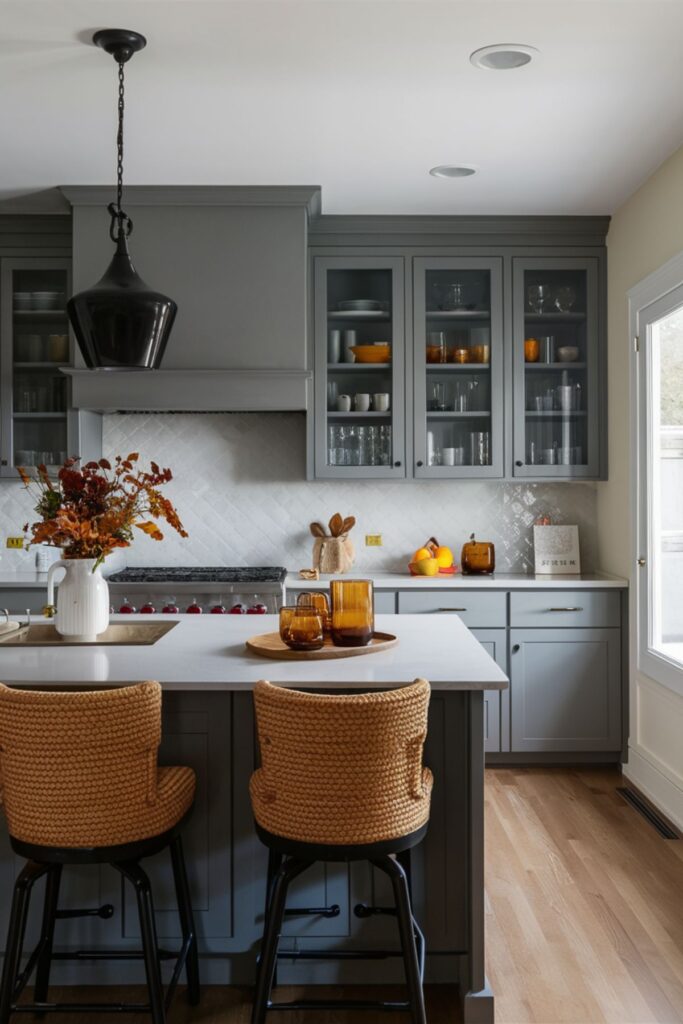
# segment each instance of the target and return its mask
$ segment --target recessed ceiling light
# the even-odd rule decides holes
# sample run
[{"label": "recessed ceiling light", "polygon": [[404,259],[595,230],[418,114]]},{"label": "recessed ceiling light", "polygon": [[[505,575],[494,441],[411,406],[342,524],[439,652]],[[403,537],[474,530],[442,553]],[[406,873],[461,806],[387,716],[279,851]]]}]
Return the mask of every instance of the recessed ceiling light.
[{"label": "recessed ceiling light", "polygon": [[442,178],[464,178],[475,174],[477,169],[476,167],[469,165],[440,165],[431,168],[429,172],[431,176]]},{"label": "recessed ceiling light", "polygon": [[539,51],[534,47],[523,44],[494,44],[479,49],[470,54],[470,62],[476,67],[489,70],[511,70],[528,64]]}]

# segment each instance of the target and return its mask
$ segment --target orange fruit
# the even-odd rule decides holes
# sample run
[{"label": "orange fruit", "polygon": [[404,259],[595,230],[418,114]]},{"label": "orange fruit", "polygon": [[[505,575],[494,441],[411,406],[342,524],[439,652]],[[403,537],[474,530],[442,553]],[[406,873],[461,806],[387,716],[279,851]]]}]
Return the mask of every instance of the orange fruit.
[{"label": "orange fruit", "polygon": [[435,557],[440,568],[450,568],[454,562],[453,552],[446,546],[440,546],[436,548]]},{"label": "orange fruit", "polygon": [[432,558],[432,552],[428,549],[423,547],[417,550],[414,555],[411,561],[414,563],[416,563],[423,560]]}]

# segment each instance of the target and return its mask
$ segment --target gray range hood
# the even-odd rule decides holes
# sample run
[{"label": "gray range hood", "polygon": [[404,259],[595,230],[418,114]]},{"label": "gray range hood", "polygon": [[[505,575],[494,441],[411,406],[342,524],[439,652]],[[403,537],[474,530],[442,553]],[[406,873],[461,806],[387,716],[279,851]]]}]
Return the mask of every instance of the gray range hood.
[{"label": "gray range hood", "polygon": [[139,411],[162,412],[205,412],[300,411],[308,408],[310,371],[244,370],[175,370],[121,371],[70,369],[64,371],[72,380],[72,407],[99,412],[132,412]]},{"label": "gray range hood", "polygon": [[[123,204],[134,223],[130,252],[138,273],[176,301],[179,311],[160,370],[151,371],[89,371],[80,360],[71,371],[73,408],[104,411],[294,411],[307,410],[310,378],[307,338],[307,272],[309,220],[320,211],[320,188],[313,186],[213,187],[135,186],[125,188]],[[73,208],[73,287],[76,292],[91,286],[111,259],[107,208],[112,189],[98,186],[68,186],[61,190]]]}]

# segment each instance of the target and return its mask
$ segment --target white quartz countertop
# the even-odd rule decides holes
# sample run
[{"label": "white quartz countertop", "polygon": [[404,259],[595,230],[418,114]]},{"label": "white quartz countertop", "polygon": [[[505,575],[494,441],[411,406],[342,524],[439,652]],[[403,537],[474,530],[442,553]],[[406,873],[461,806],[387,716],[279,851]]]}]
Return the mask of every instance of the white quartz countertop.
[{"label": "white quartz countertop", "polygon": [[[355,569],[344,577],[325,575],[318,581],[308,581],[300,579],[297,572],[289,572],[286,581],[286,587],[293,589],[318,589],[329,584],[330,580],[336,578],[356,578],[371,579],[377,590],[482,589],[574,589],[578,588],[601,589],[611,588],[622,589],[628,588],[628,581],[623,578],[604,573],[564,576],[497,573],[492,576],[464,576],[458,573],[453,576],[413,577],[407,573],[389,572],[365,572],[361,569]],[[47,574],[33,571],[0,571],[0,589],[47,588]]]},{"label": "white quartz countertop", "polygon": [[[151,679],[160,681],[165,688],[177,690],[246,690],[260,679],[306,687],[372,688],[408,683],[419,677],[427,678],[436,690],[506,689],[507,677],[455,614],[434,616],[410,615],[377,615],[376,629],[398,635],[399,644],[383,652],[357,657],[321,661],[277,660],[264,659],[246,650],[245,641],[254,634],[278,630],[277,616],[169,616],[179,623],[153,646],[130,646],[0,647],[0,679],[7,684],[58,685],[75,686],[92,683],[128,683]],[[112,616],[112,621],[142,621],[149,623],[149,616]]]},{"label": "white quartz countertop", "polygon": [[619,577],[601,573],[577,575],[535,575],[496,573],[490,576],[475,575],[465,576],[460,573],[428,577],[389,572],[366,572],[354,569],[344,576],[322,575],[319,580],[302,580],[296,571],[288,573],[285,584],[287,588],[295,590],[327,588],[331,579],[370,579],[377,590],[458,590],[573,589],[585,589],[628,588],[628,580]]}]

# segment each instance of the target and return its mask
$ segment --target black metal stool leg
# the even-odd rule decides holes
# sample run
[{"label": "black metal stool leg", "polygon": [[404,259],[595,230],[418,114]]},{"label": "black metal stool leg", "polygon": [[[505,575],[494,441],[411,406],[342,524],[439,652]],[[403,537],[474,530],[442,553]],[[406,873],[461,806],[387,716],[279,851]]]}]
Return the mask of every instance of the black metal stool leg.
[{"label": "black metal stool leg", "polygon": [[[283,860],[283,855],[269,848],[268,853],[268,862],[264,914],[264,930],[273,891],[276,876]],[[271,985],[271,991],[278,986],[278,966],[276,957]]]},{"label": "black metal stool leg", "polygon": [[161,979],[159,954],[150,881],[144,871],[137,862],[127,862],[114,865],[133,885],[135,890],[140,921],[142,943],[150,1006],[152,1024],[166,1024],[163,989]]},{"label": "black metal stool leg", "polygon": [[193,1006],[198,1006],[200,999],[199,963],[196,930],[195,930],[189,886],[181,838],[177,835],[172,842],[170,848],[177,902],[184,942],[189,942],[185,967],[186,973],[188,1002]]},{"label": "black metal stool leg", "polygon": [[284,916],[288,886],[293,879],[309,866],[309,862],[301,862],[288,857],[280,866],[275,877],[272,892],[267,911],[260,957],[258,962],[255,995],[252,1011],[251,1024],[264,1024],[272,987],[279,940]]},{"label": "black metal stool leg", "polygon": [[36,880],[47,871],[45,866],[29,861],[22,870],[16,881],[13,894],[0,990],[0,1024],[8,1024],[19,973],[31,890]]},{"label": "black metal stool leg", "polygon": [[410,1003],[413,1024],[427,1024],[419,960],[415,938],[407,877],[402,867],[394,858],[388,856],[372,862],[390,877],[394,893]]},{"label": "black metal stool leg", "polygon": [[62,870],[62,864],[50,865],[47,875],[45,893],[42,926],[34,990],[34,1001],[39,1004],[47,1001],[48,990],[53,948],[54,934]]}]

